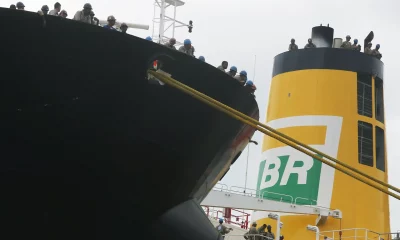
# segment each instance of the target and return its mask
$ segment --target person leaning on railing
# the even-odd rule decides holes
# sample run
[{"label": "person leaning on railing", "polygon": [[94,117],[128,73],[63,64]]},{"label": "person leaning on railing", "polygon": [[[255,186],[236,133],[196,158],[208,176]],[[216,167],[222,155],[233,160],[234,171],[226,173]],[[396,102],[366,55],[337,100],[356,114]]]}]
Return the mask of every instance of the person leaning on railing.
[{"label": "person leaning on railing", "polygon": [[57,16],[58,16],[60,11],[61,11],[61,4],[58,2],[57,1],[54,5],[54,9],[49,12],[48,15]]},{"label": "person leaning on railing", "polygon": [[247,240],[262,240],[262,236],[260,234],[259,236],[259,231],[257,229],[257,223],[255,222],[253,222],[252,225],[247,233],[244,234],[244,238]]},{"label": "person leaning on railing", "polygon": [[73,20],[74,20],[87,23],[89,24],[93,24],[92,23],[90,15],[91,10],[92,12],[92,7],[90,3],[86,3],[83,7],[83,10],[77,11],[75,15],[74,16]]},{"label": "person leaning on railing", "polygon": [[274,240],[275,238],[274,232],[273,234],[271,230],[272,230],[272,229],[271,225],[268,225],[267,228],[267,232],[265,232],[265,236],[269,239],[267,240]]}]

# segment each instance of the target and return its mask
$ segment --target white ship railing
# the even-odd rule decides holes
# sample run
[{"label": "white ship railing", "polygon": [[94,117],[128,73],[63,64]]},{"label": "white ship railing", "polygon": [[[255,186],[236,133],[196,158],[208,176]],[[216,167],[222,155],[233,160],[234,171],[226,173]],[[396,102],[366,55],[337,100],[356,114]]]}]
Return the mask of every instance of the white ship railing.
[{"label": "white ship railing", "polygon": [[229,187],[225,184],[218,183],[214,186],[213,190],[231,193],[239,194],[245,196],[258,198],[262,200],[263,199],[268,199],[269,197],[276,201],[284,202],[292,204],[301,204],[298,200],[301,200],[301,202],[307,202],[310,204],[302,204],[303,205],[317,206],[317,201],[313,199],[304,198],[302,197],[298,197],[294,198],[293,196],[274,192],[264,191],[236,186],[233,186]]},{"label": "white ship railing", "polygon": [[224,237],[224,240],[234,240],[238,239],[243,240],[245,239],[244,236],[248,237],[248,240],[275,240],[273,239],[260,234],[246,234],[248,233],[241,235],[235,234],[231,234],[232,232],[228,234],[227,233]]},{"label": "white ship railing", "polygon": [[[346,229],[327,231],[322,231],[316,234],[319,234],[319,240],[323,240],[325,236],[330,240],[380,240],[380,234],[365,228],[349,228],[351,229]],[[389,239],[384,239],[387,240]]]}]

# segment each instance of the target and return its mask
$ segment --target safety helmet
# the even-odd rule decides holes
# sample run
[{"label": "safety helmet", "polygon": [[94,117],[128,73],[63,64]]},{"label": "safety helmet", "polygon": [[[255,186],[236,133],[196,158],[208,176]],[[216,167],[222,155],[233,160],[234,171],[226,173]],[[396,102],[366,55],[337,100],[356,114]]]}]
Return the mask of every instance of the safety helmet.
[{"label": "safety helmet", "polygon": [[205,62],[205,57],[203,56],[199,56],[198,60],[199,59],[201,61]]},{"label": "safety helmet", "polygon": [[86,5],[85,3],[83,8],[86,9],[92,9],[92,7],[90,3],[86,3]]},{"label": "safety helmet", "polygon": [[377,43],[376,48],[380,48],[380,44],[378,44]]},{"label": "safety helmet", "polygon": [[351,39],[350,35],[347,35],[346,38],[347,40],[347,38]]},{"label": "safety helmet", "polygon": [[354,39],[354,43],[357,44],[358,43],[358,39]]},{"label": "safety helmet", "polygon": [[116,21],[115,17],[112,15],[110,16],[108,16],[107,21]]},{"label": "safety helmet", "polygon": [[308,42],[312,42],[312,39],[310,38],[309,37]]},{"label": "safety helmet", "polygon": [[218,222],[222,224],[223,223],[223,219],[221,217],[219,220],[220,221]]},{"label": "safety helmet", "polygon": [[254,85],[253,81],[249,80],[247,80],[246,83],[246,85],[251,86],[253,86]]},{"label": "safety helmet", "polygon": [[16,9],[16,5],[12,4],[10,5],[10,9]]},{"label": "safety helmet", "polygon": [[295,42],[295,39],[293,38],[292,37],[291,42]]},{"label": "safety helmet", "polygon": [[235,66],[231,66],[230,71],[232,71],[237,72],[237,68]]},{"label": "safety helmet", "polygon": [[241,73],[239,74],[247,77],[247,72],[243,70],[244,71],[239,72]]},{"label": "safety helmet", "polygon": [[149,36],[145,38],[146,40],[151,41],[152,41],[152,38]]},{"label": "safety helmet", "polygon": [[125,23],[121,23],[120,27],[127,27],[129,26]]},{"label": "safety helmet", "polygon": [[43,11],[49,11],[49,7],[47,5],[43,5],[41,9]]},{"label": "safety helmet", "polygon": [[17,8],[22,8],[26,6],[22,3],[22,2],[18,2],[16,5]]},{"label": "safety helmet", "polygon": [[184,45],[190,45],[191,44],[191,40],[189,39],[185,39],[184,41]]}]

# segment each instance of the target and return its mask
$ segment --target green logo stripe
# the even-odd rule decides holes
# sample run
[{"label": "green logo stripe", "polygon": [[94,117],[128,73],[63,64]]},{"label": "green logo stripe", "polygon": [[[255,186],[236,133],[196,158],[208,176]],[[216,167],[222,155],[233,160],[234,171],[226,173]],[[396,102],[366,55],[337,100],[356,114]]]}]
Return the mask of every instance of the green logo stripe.
[{"label": "green logo stripe", "polygon": [[[260,164],[257,186],[257,190],[261,190],[260,194],[267,199],[287,202],[296,201],[297,204],[306,205],[316,205],[317,203],[319,185],[321,174],[322,163],[318,160],[307,158],[309,159],[299,159],[295,156],[283,155],[285,156],[279,156],[273,161],[264,160]],[[264,183],[270,183],[269,187],[262,189],[260,189]],[[279,168],[275,169],[278,164]],[[275,185],[270,186],[271,183]]]}]

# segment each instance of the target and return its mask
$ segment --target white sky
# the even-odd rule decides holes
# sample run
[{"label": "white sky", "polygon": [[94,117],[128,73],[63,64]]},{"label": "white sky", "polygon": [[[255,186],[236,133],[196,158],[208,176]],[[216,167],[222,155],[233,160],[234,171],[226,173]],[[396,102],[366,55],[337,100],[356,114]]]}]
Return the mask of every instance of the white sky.
[{"label": "white sky", "polygon": [[[391,184],[400,187],[400,178],[396,173],[396,169],[400,169],[400,150],[396,145],[396,138],[400,136],[400,108],[395,104],[399,99],[397,90],[400,73],[397,69],[400,53],[397,42],[400,37],[400,32],[396,26],[400,21],[399,9],[400,1],[396,0],[337,0],[333,1],[321,0],[186,0],[186,6],[178,8],[177,19],[183,22],[193,20],[194,24],[193,34],[189,34],[186,28],[178,29],[176,35],[178,42],[189,37],[196,49],[196,56],[204,55],[208,63],[216,66],[220,64],[222,60],[227,60],[230,66],[235,65],[241,70],[247,70],[249,78],[253,80],[253,73],[254,55],[257,55],[256,76],[255,82],[258,89],[256,94],[261,114],[261,121],[265,121],[265,116],[274,56],[286,50],[291,38],[295,38],[298,46],[302,48],[306,43],[311,34],[311,27],[328,24],[335,29],[335,37],[344,37],[348,34],[362,42],[368,33],[373,30],[375,34],[374,44],[380,43],[385,65],[384,87],[385,91],[388,161],[389,159],[389,180]],[[109,15],[113,15],[120,21],[145,24],[150,25],[150,31],[129,29],[129,33],[143,38],[152,34],[153,0],[121,0],[117,1],[91,0],[94,12],[99,19],[105,19]],[[256,133],[254,139],[260,142],[258,146],[250,145],[248,187],[255,188],[261,154],[262,134]],[[237,161],[222,181],[230,186],[244,186],[247,150]],[[400,229],[400,207],[400,201],[390,198],[392,232]],[[85,2],[81,0],[60,1],[63,9],[67,10],[70,19],[74,13],[82,8]],[[27,10],[37,11],[46,3],[51,10],[56,1],[30,0],[23,0]],[[18,1],[2,0],[0,5],[5,8]]]}]

